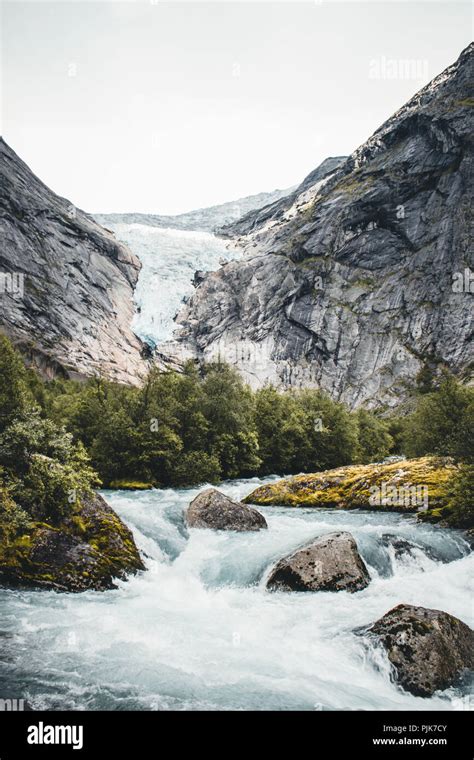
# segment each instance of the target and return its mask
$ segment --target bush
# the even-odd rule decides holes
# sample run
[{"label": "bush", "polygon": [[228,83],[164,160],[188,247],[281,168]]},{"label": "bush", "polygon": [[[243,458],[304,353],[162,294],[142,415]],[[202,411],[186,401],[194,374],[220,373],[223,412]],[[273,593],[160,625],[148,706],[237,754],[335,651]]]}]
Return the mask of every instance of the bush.
[{"label": "bush", "polygon": [[0,488],[0,537],[3,543],[7,544],[18,536],[28,531],[31,526],[31,518],[25,511],[14,502],[5,488]]},{"label": "bush", "polygon": [[27,383],[27,374],[21,358],[19,354],[13,347],[10,341],[4,336],[0,336],[0,432],[4,430],[15,418],[16,416],[24,411],[31,400]]},{"label": "bush", "polygon": [[390,434],[388,425],[385,421],[378,418],[373,414],[361,408],[356,414],[358,427],[358,442],[356,456],[356,461],[364,464],[383,460],[391,451],[394,445],[394,440]]},{"label": "bush", "polygon": [[459,384],[452,375],[445,373],[438,389],[419,398],[416,411],[406,419],[404,433],[404,450],[407,455],[413,457],[429,454],[453,457],[457,461],[473,462],[474,418],[474,389]]},{"label": "bush", "polygon": [[447,522],[452,525],[461,528],[474,528],[474,466],[470,465],[463,465],[448,483],[446,490],[446,496],[447,500],[446,504]]},{"label": "bush", "polygon": [[180,458],[174,474],[174,480],[178,486],[189,486],[201,483],[217,483],[221,478],[221,470],[219,461],[216,457],[201,451],[194,451],[185,454]]},{"label": "bush", "polygon": [[63,464],[41,454],[33,454],[30,463],[28,470],[21,480],[12,487],[11,493],[16,502],[35,520],[59,523],[74,511],[76,504],[80,503],[81,496],[91,493],[95,478],[95,474],[88,466],[88,458],[81,444],[67,463]]}]

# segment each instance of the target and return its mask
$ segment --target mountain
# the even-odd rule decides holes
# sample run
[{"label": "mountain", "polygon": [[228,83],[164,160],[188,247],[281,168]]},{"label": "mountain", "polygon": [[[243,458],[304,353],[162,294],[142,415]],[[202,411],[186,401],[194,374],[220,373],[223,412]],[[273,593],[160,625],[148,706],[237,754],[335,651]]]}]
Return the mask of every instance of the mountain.
[{"label": "mountain", "polygon": [[254,209],[258,209],[286,197],[292,189],[270,191],[269,193],[264,192],[237,200],[172,216],[136,213],[113,214],[94,214],[95,221],[106,226],[110,224],[138,224],[182,230],[204,231],[213,232],[218,228],[236,221]]},{"label": "mountain", "polygon": [[421,370],[434,371],[445,364],[468,382],[474,369],[473,294],[469,290],[469,274],[474,262],[470,244],[473,173],[472,111],[472,75],[474,52],[473,44],[461,53],[460,58],[420,91],[376,131],[359,149],[328,173],[318,169],[312,180],[288,198],[227,228],[226,232],[242,245],[246,255],[199,279],[192,297],[177,318],[176,344],[165,348],[171,354],[207,360],[218,357],[234,364],[255,387],[270,381],[279,386],[318,386],[352,406],[396,406]]},{"label": "mountain", "polygon": [[71,377],[86,377],[99,372],[112,379],[122,382],[136,383],[146,368],[142,357],[143,345],[130,328],[134,310],[133,293],[140,270],[139,260],[110,233],[103,229],[86,214],[55,194],[39,180],[9,146],[0,137],[0,229],[2,240],[0,255],[0,331],[9,336],[30,362],[49,378],[58,374]]},{"label": "mountain", "polygon": [[280,198],[269,201],[265,206],[253,209],[235,221],[223,224],[217,232],[227,237],[234,238],[251,233],[287,213],[292,207],[296,208],[307,203],[308,199],[317,193],[320,181],[326,178],[348,158],[344,156],[327,158],[314,170],[309,174],[297,188]]}]

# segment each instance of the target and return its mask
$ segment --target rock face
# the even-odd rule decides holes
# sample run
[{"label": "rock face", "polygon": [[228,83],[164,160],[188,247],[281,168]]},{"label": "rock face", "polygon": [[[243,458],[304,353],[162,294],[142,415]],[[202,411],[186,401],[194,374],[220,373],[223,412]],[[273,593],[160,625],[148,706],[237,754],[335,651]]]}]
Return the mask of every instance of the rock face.
[{"label": "rock face", "polygon": [[80,210],[48,189],[4,141],[0,138],[0,232],[2,239],[0,258],[0,330],[8,335],[29,361],[47,377],[62,375],[81,378],[99,373],[118,382],[137,383],[146,367],[141,355],[142,345],[131,329],[133,314],[133,293],[141,265],[127,248]]},{"label": "rock face", "polygon": [[40,522],[32,523],[26,532],[13,536],[8,530],[8,505],[0,504],[4,510],[0,532],[0,584],[15,587],[27,587],[77,592],[91,589],[100,590],[115,588],[113,580],[117,578],[124,579],[127,575],[145,569],[130,531],[99,494],[88,497],[83,497],[80,509],[62,524],[53,526]]},{"label": "rock face", "polygon": [[289,591],[338,591],[343,590],[354,592],[364,589],[370,583],[370,577],[366,567],[358,552],[356,542],[349,532],[337,532],[322,536],[309,545],[300,549],[279,561],[273,569],[267,582],[267,588],[272,590]]},{"label": "rock face", "polygon": [[327,158],[303,180],[301,184],[290,193],[279,199],[275,199],[261,208],[254,208],[235,222],[223,225],[218,231],[222,235],[232,238],[241,238],[242,242],[246,242],[244,236],[260,231],[265,225],[273,226],[275,220],[289,214],[295,214],[297,210],[305,205],[318,189],[322,180],[326,179],[347,160],[347,156]]},{"label": "rock face", "polygon": [[383,645],[394,668],[396,680],[406,690],[417,696],[428,697],[438,690],[447,688],[452,685],[465,669],[474,667],[474,632],[465,624],[457,618],[442,611],[402,604],[391,610],[368,629],[369,634],[376,637]]},{"label": "rock face", "polygon": [[186,513],[186,520],[189,527],[198,528],[211,528],[217,530],[252,531],[256,531],[268,527],[265,518],[255,509],[234,501],[215,489],[210,488],[199,494],[190,504]]},{"label": "rock face", "polygon": [[473,100],[470,84],[474,54],[473,44],[453,64],[403,106],[343,163],[312,184],[305,183],[291,198],[289,204],[281,201],[227,229],[226,234],[238,237],[247,255],[204,277],[177,319],[181,329],[175,333],[186,355],[207,361],[218,356],[235,365],[254,387],[269,381],[278,386],[317,386],[350,405],[397,405],[421,369],[447,365],[466,379],[472,376],[474,363],[473,320],[473,294],[469,290],[469,271],[474,269],[473,253],[469,248],[469,210],[472,205],[473,169],[473,143],[470,137]]}]

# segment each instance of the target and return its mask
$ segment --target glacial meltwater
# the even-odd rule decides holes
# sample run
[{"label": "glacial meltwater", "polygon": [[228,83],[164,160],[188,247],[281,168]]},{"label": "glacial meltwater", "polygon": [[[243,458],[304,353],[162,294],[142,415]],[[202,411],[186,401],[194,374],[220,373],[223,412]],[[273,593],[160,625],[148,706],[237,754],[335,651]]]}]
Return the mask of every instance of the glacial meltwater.
[{"label": "glacial meltwater", "polygon": [[[413,697],[391,682],[389,662],[382,651],[357,634],[357,629],[370,623],[401,602],[444,610],[473,625],[470,584],[474,559],[460,533],[416,523],[414,518],[397,514],[263,507],[269,529],[254,533],[217,532],[186,528],[183,517],[186,506],[202,488],[140,492],[105,491],[106,499],[133,530],[136,541],[146,558],[147,571],[118,584],[117,590],[76,594],[41,591],[0,590],[3,616],[0,623],[0,694],[25,699],[34,709],[211,709],[339,710],[344,709],[461,709],[467,702],[471,684],[466,681],[429,699]],[[273,562],[322,533],[346,529],[353,534],[371,575],[371,584],[361,592],[278,593],[265,591],[265,580]],[[264,481],[253,479],[223,483],[219,488],[230,496],[240,499]]]}]

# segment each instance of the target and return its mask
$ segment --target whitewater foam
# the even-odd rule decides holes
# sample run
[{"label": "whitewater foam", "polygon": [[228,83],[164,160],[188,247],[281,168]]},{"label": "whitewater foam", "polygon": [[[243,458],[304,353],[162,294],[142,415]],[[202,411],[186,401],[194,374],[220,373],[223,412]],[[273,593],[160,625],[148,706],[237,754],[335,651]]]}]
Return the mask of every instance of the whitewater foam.
[{"label": "whitewater foam", "polygon": [[[423,700],[405,693],[390,680],[390,666],[384,653],[354,633],[401,602],[442,609],[472,625],[471,582],[474,559],[460,533],[416,524],[413,518],[385,513],[273,508],[263,509],[270,529],[253,534],[186,529],[183,510],[200,489],[167,490],[144,492],[105,491],[106,498],[131,528],[146,558],[147,571],[119,584],[115,591],[68,594],[40,591],[1,591],[3,656],[0,666],[0,693],[24,696],[33,707],[53,709],[424,709],[443,710],[464,703],[467,684]],[[370,585],[359,593],[270,593],[265,590],[265,577],[274,561],[315,536],[334,530],[348,530],[354,535],[372,576]],[[383,537],[387,534],[404,538],[415,546],[409,560],[396,557]],[[239,499],[262,481],[254,479],[225,483],[221,490]]]}]

